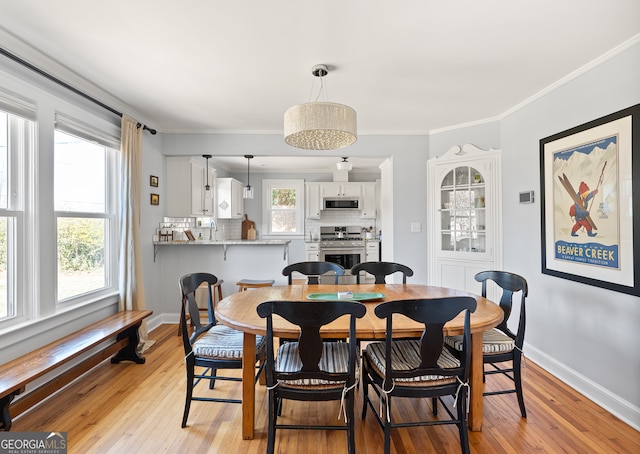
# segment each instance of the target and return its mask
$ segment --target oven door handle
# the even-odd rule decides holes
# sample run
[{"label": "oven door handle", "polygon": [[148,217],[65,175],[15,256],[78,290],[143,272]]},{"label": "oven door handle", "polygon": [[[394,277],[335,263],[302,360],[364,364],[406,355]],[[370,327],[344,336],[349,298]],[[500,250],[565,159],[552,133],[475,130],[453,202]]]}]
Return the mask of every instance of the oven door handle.
[{"label": "oven door handle", "polygon": [[365,254],[365,249],[363,246],[362,248],[358,247],[353,248],[347,247],[344,248],[320,248],[320,253],[331,254]]}]

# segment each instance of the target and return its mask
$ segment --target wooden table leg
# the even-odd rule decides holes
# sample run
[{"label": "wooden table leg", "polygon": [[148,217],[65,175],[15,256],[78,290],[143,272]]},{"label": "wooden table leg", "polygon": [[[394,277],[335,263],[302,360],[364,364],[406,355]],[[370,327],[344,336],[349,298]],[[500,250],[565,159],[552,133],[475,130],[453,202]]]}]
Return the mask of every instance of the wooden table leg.
[{"label": "wooden table leg", "polygon": [[472,333],[471,340],[471,368],[469,377],[470,391],[468,426],[471,431],[481,431],[483,419],[483,394],[484,390],[483,373],[483,361],[482,356],[483,336],[482,332]]},{"label": "wooden table leg", "polygon": [[243,354],[242,377],[242,433],[243,439],[254,439],[255,414],[255,346],[256,338],[255,334],[245,332],[243,338]]}]

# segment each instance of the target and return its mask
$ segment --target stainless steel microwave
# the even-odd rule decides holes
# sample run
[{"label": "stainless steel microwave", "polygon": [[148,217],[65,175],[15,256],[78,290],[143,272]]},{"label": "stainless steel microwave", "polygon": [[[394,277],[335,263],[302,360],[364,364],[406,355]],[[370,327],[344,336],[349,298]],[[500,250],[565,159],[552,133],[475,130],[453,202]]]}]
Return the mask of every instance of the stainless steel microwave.
[{"label": "stainless steel microwave", "polygon": [[359,199],[324,199],[323,209],[328,210],[338,210],[359,209]]}]

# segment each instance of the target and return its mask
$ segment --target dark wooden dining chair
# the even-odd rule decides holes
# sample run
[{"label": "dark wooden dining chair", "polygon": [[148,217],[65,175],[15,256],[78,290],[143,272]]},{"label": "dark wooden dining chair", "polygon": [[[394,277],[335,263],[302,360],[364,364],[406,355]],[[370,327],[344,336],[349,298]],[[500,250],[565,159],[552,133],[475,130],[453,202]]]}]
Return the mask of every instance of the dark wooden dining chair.
[{"label": "dark wooden dining chair", "polygon": [[[512,393],[516,393],[522,418],[526,418],[526,412],[523,395],[521,372],[522,353],[526,323],[525,302],[528,292],[528,285],[526,279],[516,274],[504,271],[484,271],[475,275],[475,280],[482,283],[482,296],[487,297],[487,282],[492,281],[501,288],[500,306],[504,313],[503,321],[496,327],[483,333],[483,363],[491,366],[491,369],[484,369],[483,375],[502,374],[509,378],[514,384],[513,388],[484,392],[484,396]],[[520,292],[520,311],[518,325],[516,333],[512,333],[507,324],[512,311],[514,294]],[[444,339],[447,345],[458,352],[460,348],[460,339],[458,335]],[[507,366],[499,364],[507,362]]]},{"label": "dark wooden dining chair", "polygon": [[[476,310],[477,303],[473,297],[460,297],[402,300],[379,304],[375,309],[376,316],[386,320],[386,342],[372,342],[366,347],[362,356],[363,402],[362,419],[366,417],[367,406],[371,407],[375,417],[384,431],[384,453],[390,453],[391,439],[391,429],[409,427],[449,424],[455,424],[458,428],[462,453],[470,453],[467,429],[467,397],[471,350],[470,337],[470,313]],[[391,416],[392,400],[397,397],[416,398],[432,398],[433,414],[437,416],[437,403],[441,403],[448,414],[448,419],[437,418],[424,421],[409,421],[393,422]],[[445,324],[464,311],[464,325],[461,358],[457,359],[443,344]],[[393,339],[394,314],[399,314],[425,325],[421,339]],[[382,414],[378,414],[369,392],[370,384],[377,395]],[[443,396],[453,396],[456,415],[443,402]]]},{"label": "dark wooden dining chair", "polygon": [[[240,399],[221,397],[205,397],[193,395],[194,388],[202,380],[209,381],[209,389],[213,389],[216,380],[241,381],[240,377],[230,377],[217,374],[219,369],[241,369],[243,358],[243,333],[223,325],[217,323],[213,297],[213,289],[218,280],[215,275],[207,273],[193,273],[181,277],[179,282],[182,298],[180,324],[185,357],[186,373],[186,398],[181,428],[186,427],[191,401],[225,402],[230,403],[242,403]],[[195,292],[203,284],[207,285],[208,293],[207,311],[210,322],[203,326],[200,316],[200,309],[196,301]],[[253,363],[260,361],[255,380],[257,381],[260,373],[264,366],[265,349],[263,336],[256,336],[256,356]],[[194,329],[191,335],[188,324],[189,317]],[[196,374],[196,367],[205,369],[200,372]]]},{"label": "dark wooden dining chair", "polygon": [[318,284],[320,275],[332,272],[334,273],[334,283],[338,285],[339,276],[344,275],[345,269],[340,265],[332,262],[320,261],[310,261],[306,262],[299,262],[288,265],[282,270],[282,274],[288,277],[288,284],[292,285],[292,275],[295,271],[308,277],[308,284]]},{"label": "dark wooden dining chair", "polygon": [[[212,287],[214,300],[213,301],[214,308],[216,303],[215,298],[217,294],[217,301],[221,301],[223,297],[222,290],[222,283],[225,282],[221,279],[218,279],[216,283]],[[212,314],[209,313],[208,305],[205,305],[205,308],[200,302],[198,304],[201,315],[205,314],[209,315],[209,322],[213,321]],[[181,322],[179,322],[177,333],[178,336],[180,336],[182,331],[181,330]],[[202,284],[202,287],[206,287],[206,281]],[[190,317],[188,312],[186,313],[187,319]]]},{"label": "dark wooden dining chair", "polygon": [[363,271],[375,276],[375,284],[386,284],[386,276],[399,272],[402,273],[403,283],[405,285],[407,276],[413,276],[413,270],[407,266],[399,263],[380,261],[375,261],[373,262],[361,262],[350,269],[351,274],[356,276],[356,280],[359,285],[360,281],[360,272]]},{"label": "dark wooden dining chair", "polygon": [[[367,308],[361,303],[344,301],[322,302],[296,301],[268,301],[260,304],[257,308],[258,315],[267,320],[266,347],[266,378],[268,394],[268,430],[267,453],[273,453],[275,448],[276,429],[347,430],[348,453],[355,454],[354,413],[354,391],[356,380],[358,353],[356,349],[356,319],[364,316]],[[341,402],[339,413],[344,410],[345,425],[277,424],[283,399],[303,401],[323,401],[336,400]],[[300,328],[299,340],[282,344],[274,355],[273,314],[280,316]],[[321,338],[320,331],[321,327],[343,316],[349,316],[349,342],[326,341]]]}]

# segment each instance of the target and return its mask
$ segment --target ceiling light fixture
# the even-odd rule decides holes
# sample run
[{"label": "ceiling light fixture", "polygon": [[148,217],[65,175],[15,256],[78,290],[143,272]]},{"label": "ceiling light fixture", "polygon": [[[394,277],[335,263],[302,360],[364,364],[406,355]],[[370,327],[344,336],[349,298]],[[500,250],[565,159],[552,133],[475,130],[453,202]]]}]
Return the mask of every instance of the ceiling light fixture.
[{"label": "ceiling light fixture", "polygon": [[209,154],[202,155],[202,157],[205,158],[206,164],[205,172],[206,178],[205,190],[207,194],[209,194],[211,189],[210,185],[209,184],[209,171],[208,160],[213,156]]},{"label": "ceiling light fixture", "polygon": [[338,170],[345,171],[351,171],[352,169],[352,163],[351,163],[347,161],[348,157],[342,157],[342,161],[336,163],[336,166]]},{"label": "ceiling light fixture", "polygon": [[254,189],[250,184],[250,160],[255,156],[251,155],[244,155],[244,156],[247,160],[247,183],[245,187],[243,189],[243,198],[246,199],[253,199],[254,197]]},{"label": "ceiling light fixture", "polygon": [[357,139],[357,126],[356,113],[354,109],[342,104],[318,101],[323,92],[324,84],[322,78],[328,74],[328,66],[320,64],[312,67],[312,74],[320,79],[320,89],[315,101],[294,106],[288,109],[284,115],[284,137],[286,143],[297,148],[312,150],[330,150],[344,147],[353,144]]}]

